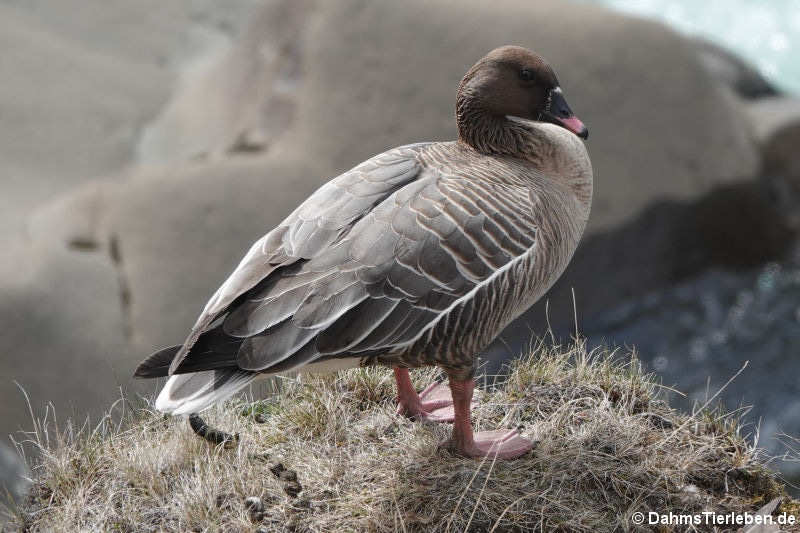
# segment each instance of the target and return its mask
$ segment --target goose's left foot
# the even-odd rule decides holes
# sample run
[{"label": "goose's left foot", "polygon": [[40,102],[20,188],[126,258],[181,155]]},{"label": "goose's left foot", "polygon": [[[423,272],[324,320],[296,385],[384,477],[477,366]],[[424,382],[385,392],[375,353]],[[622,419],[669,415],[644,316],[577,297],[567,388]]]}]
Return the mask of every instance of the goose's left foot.
[{"label": "goose's left foot", "polygon": [[398,367],[394,369],[398,392],[398,401],[397,414],[402,414],[411,418],[437,422],[452,422],[454,418],[453,402],[451,392],[447,385],[435,382],[428,385],[422,392],[418,394],[411,383],[408,369]]},{"label": "goose's left foot", "polygon": [[456,454],[468,457],[496,457],[500,459],[515,459],[529,452],[533,447],[533,443],[522,437],[516,429],[510,430],[497,430],[474,433],[471,422],[471,405],[474,388],[474,380],[462,381],[457,381],[450,378],[450,386],[454,402],[453,407],[455,416],[452,437],[441,445]]}]

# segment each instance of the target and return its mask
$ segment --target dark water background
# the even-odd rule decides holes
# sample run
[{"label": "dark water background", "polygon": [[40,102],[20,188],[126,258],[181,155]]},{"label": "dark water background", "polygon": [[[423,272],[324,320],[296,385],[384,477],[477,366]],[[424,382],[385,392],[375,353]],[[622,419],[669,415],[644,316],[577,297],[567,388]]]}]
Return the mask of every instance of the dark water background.
[{"label": "dark water background", "polygon": [[[688,410],[704,403],[749,361],[748,367],[717,396],[729,409],[750,408],[744,418],[748,423],[747,430],[754,434],[758,428],[760,435],[759,444],[773,454],[778,455],[788,451],[781,434],[800,436],[800,263],[796,258],[781,263],[773,262],[758,268],[739,272],[712,269],[665,289],[652,291],[611,310],[583,325],[584,333],[593,345],[603,344],[634,346],[648,370],[657,373],[662,383],[686,393],[686,398],[670,392],[669,399],[674,406]],[[775,465],[794,477],[800,474],[800,465],[782,461]]]}]

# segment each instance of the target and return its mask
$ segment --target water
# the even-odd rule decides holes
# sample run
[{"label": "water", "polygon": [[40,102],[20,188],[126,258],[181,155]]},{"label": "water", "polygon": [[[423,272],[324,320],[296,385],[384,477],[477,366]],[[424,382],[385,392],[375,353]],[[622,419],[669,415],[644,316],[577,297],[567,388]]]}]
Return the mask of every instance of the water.
[{"label": "water", "polygon": [[602,4],[629,14],[661,20],[681,32],[704,37],[732,50],[758,68],[767,79],[777,87],[788,92],[800,93],[800,27],[800,0],[585,0]]},{"label": "water", "polygon": [[[688,409],[693,405],[701,405],[748,361],[748,366],[718,397],[731,409],[753,406],[745,418],[751,433],[760,425],[760,445],[776,456],[786,451],[784,433],[795,436],[800,435],[800,315],[800,266],[794,260],[781,263],[771,263],[753,271],[735,272],[713,269],[668,288],[654,291],[605,313],[586,328],[585,334],[595,344],[605,343],[635,345],[648,369],[656,372],[665,385],[673,385],[687,394],[687,398],[673,397],[670,404]],[[800,464],[775,462],[788,475],[800,476]]]}]

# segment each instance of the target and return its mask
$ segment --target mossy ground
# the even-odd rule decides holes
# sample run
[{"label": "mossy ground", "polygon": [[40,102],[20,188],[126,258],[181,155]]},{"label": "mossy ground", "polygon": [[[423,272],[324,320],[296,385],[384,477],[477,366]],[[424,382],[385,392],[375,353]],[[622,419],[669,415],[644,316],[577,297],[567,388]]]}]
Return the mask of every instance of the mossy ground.
[{"label": "mossy ground", "polygon": [[[41,423],[27,437],[41,452],[33,468],[35,478],[30,498],[16,509],[9,530],[44,531],[303,531],[604,531],[637,530],[631,518],[635,512],[752,512],[784,491],[776,475],[765,466],[765,459],[744,433],[736,417],[719,409],[700,409],[692,415],[675,411],[660,399],[660,387],[633,359],[599,351],[588,353],[582,343],[566,348],[535,347],[530,355],[515,362],[504,380],[482,392],[472,420],[478,429],[522,426],[522,434],[536,442],[533,452],[516,461],[480,461],[452,456],[436,446],[449,435],[450,426],[414,422],[395,414],[392,371],[380,368],[357,369],[333,375],[278,379],[276,395],[256,402],[233,401],[204,415],[209,424],[241,435],[237,447],[212,446],[192,433],[184,418],[166,418],[144,407],[107,418],[92,430],[47,432]],[[295,471],[303,490],[297,498],[288,496],[283,481],[270,470],[278,462]],[[412,372],[418,387],[441,376],[434,368]],[[251,495],[262,499],[263,512],[253,514],[244,503]],[[779,509],[798,513],[798,503],[787,498]]]}]

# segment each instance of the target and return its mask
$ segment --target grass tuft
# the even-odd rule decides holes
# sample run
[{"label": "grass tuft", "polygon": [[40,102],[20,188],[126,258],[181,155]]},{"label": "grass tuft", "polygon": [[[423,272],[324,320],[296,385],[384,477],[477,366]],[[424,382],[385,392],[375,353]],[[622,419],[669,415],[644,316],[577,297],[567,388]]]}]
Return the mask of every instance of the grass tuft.
[{"label": "grass tuft", "polygon": [[[331,376],[305,376],[280,379],[274,396],[256,402],[235,401],[204,415],[209,424],[242,436],[236,449],[214,446],[195,436],[184,419],[168,419],[146,408],[126,412],[121,423],[111,423],[111,416],[95,428],[54,432],[41,423],[26,438],[38,448],[33,489],[28,501],[13,511],[11,527],[32,531],[254,531],[261,527],[268,531],[611,531],[636,529],[630,517],[636,512],[753,512],[777,496],[786,496],[776,474],[765,467],[767,460],[743,432],[737,415],[715,407],[699,409],[691,415],[673,410],[660,397],[661,386],[642,369],[635,357],[600,351],[587,352],[582,342],[567,348],[536,346],[530,355],[514,362],[505,380],[486,388],[472,417],[477,430],[519,426],[537,445],[532,453],[517,461],[480,461],[454,457],[436,447],[449,434],[449,426],[413,422],[395,414],[393,377],[390,370],[379,368],[358,369]],[[418,389],[442,374],[434,368],[411,373]],[[779,510],[798,512],[799,502],[786,498]]]}]

